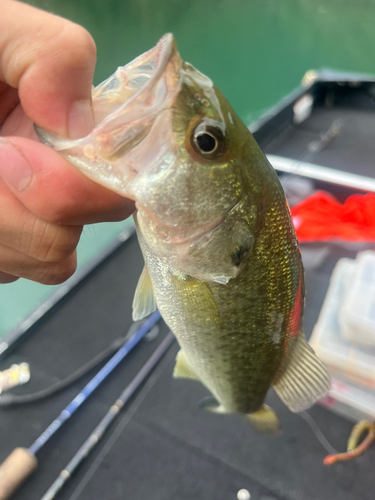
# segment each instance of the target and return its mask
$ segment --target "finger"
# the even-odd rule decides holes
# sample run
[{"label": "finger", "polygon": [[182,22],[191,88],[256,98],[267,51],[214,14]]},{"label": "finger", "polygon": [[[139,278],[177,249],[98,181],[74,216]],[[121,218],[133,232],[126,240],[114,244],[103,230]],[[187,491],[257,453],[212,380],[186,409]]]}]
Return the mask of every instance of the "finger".
[{"label": "finger", "polygon": [[[19,102],[6,119],[1,128],[0,135],[5,137],[8,136],[17,136],[29,138],[35,141],[39,141],[35,129],[33,122],[25,114],[22,106]],[[1,97],[0,95],[0,103],[1,101]]]},{"label": "finger", "polygon": [[57,263],[42,262],[32,258],[0,244],[0,273],[5,273],[16,277],[20,277],[44,284],[51,285],[59,284],[65,281],[72,276],[76,269],[77,262],[75,251],[71,256],[64,260]]},{"label": "finger", "polygon": [[74,167],[55,152],[42,144],[23,138],[12,137],[5,139],[0,137],[0,176],[3,180],[25,207],[37,217],[45,221],[62,224],[76,224],[80,225],[97,222],[122,220],[130,215],[134,210],[134,203],[130,200],[119,195],[101,186],[87,178]]},{"label": "finger", "polygon": [[0,272],[0,284],[8,284],[16,281],[20,278],[6,273]]},{"label": "finger", "polygon": [[96,59],[96,50],[94,41],[85,29],[69,21],[14,0],[0,0],[0,78],[14,88],[18,88],[21,101],[26,114],[35,122],[42,127],[59,134],[76,138],[87,134],[94,125],[91,107],[91,87]]},{"label": "finger", "polygon": [[19,102],[18,91],[3,82],[0,81],[0,100],[1,104],[0,111],[0,128],[3,123],[8,116],[12,112]]},{"label": "finger", "polygon": [[0,183],[0,198],[1,202],[0,221],[0,243],[21,253],[43,262],[59,262],[69,257],[75,250],[81,234],[82,226],[69,226],[47,222],[41,219],[39,219],[26,208],[22,204],[9,190],[1,181]]}]

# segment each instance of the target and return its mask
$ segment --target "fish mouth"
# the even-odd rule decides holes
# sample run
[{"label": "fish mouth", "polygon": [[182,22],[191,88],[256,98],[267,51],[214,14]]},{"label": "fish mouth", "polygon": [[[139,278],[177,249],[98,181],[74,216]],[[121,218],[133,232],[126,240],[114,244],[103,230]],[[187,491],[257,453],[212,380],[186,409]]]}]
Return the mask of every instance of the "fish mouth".
[{"label": "fish mouth", "polygon": [[[140,86],[140,90],[135,93],[134,97],[125,103],[126,104],[132,100],[143,100],[145,94],[150,94],[153,89],[164,74],[167,66],[170,60],[177,52],[177,46],[173,35],[169,33],[161,38],[157,45],[126,66],[125,66],[130,72],[133,68],[140,73],[144,67],[146,70],[146,82]],[[135,81],[132,85],[136,85]],[[149,68],[147,75],[147,68]]]},{"label": "fish mouth", "polygon": [[[125,66],[118,68],[115,74],[93,90],[92,95],[95,120],[100,122],[99,126],[105,129],[107,124],[113,126],[124,125],[123,117],[129,114],[127,121],[131,123],[134,114],[137,122],[144,116],[150,117],[150,107],[154,112],[158,112],[168,94],[174,94],[179,87],[180,72],[179,72],[181,61],[177,50],[177,46],[173,35],[169,33],[161,38],[157,45]],[[111,113],[101,112],[101,104],[104,97],[113,104],[114,109]]]},{"label": "fish mouth", "polygon": [[[73,140],[62,137],[44,130],[36,125],[34,127],[39,140],[59,152],[81,149],[83,158],[85,155],[90,160],[97,156],[107,160],[114,156],[119,149],[126,152],[127,146],[137,145],[139,136],[144,139],[144,130],[149,128],[162,107],[168,96],[173,97],[178,90],[180,77],[179,71],[181,62],[174,36],[170,32],[161,38],[156,46],[123,67],[119,67],[113,75],[92,90],[92,104],[95,124],[94,128],[87,136]],[[82,167],[82,160],[75,166]]]}]

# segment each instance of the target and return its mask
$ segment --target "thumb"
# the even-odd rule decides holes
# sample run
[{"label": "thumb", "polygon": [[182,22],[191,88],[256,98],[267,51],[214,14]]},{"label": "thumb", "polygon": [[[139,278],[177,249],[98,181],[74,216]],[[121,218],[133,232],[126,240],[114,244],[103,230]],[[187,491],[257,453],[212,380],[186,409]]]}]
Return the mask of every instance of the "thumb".
[{"label": "thumb", "polygon": [[96,50],[94,41],[85,29],[71,22],[14,0],[0,0],[0,79],[12,87],[18,88],[21,103],[27,116],[41,127],[63,136],[77,138],[87,134],[94,126],[91,104],[91,88],[96,59]]}]

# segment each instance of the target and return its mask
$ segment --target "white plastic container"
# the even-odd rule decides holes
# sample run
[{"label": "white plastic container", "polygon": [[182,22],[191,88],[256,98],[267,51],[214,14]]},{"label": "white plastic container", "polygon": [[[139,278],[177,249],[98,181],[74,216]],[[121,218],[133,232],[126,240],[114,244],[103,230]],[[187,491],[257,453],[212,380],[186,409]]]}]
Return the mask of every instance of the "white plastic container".
[{"label": "white plastic container", "polygon": [[356,261],[344,258],[339,260],[332,274],[329,288],[317,323],[314,328],[310,342],[317,355],[327,366],[332,376],[338,379],[346,379],[366,388],[375,389],[375,347],[356,344],[350,341],[341,334],[338,316],[341,311],[346,292],[352,285],[356,268]]},{"label": "white plastic container", "polygon": [[371,251],[367,251],[359,253],[354,263],[355,267],[354,266],[350,281],[346,281],[345,292],[339,312],[339,322],[341,333],[348,339],[353,342],[368,346],[375,346],[375,252]]},{"label": "white plastic container", "polygon": [[373,421],[375,420],[375,391],[370,389],[366,389],[347,380],[342,380],[332,377],[332,387],[329,395],[322,399],[319,403],[341,415],[355,422],[363,419]]}]

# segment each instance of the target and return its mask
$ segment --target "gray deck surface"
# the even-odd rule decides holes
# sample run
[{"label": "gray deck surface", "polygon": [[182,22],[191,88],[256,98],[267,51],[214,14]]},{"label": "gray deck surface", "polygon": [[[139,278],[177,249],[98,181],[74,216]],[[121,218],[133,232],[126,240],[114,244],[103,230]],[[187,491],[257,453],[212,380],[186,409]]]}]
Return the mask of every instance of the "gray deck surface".
[{"label": "gray deck surface", "polygon": [[[268,402],[278,413],[283,429],[279,435],[271,437],[259,436],[238,416],[213,415],[199,410],[197,404],[208,393],[199,383],[171,378],[177,347],[176,342],[147,383],[119,418],[89,459],[84,464],[59,496],[63,500],[142,500],[149,498],[155,500],[235,500],[238,489],[247,488],[251,494],[251,500],[373,500],[375,488],[375,447],[362,457],[330,468],[323,466],[322,461],[327,454],[306,422],[298,415],[290,413],[271,390]],[[133,292],[143,265],[137,242],[133,237],[39,325],[35,332],[2,363],[2,368],[14,362],[26,361],[30,363],[33,376],[29,384],[16,391],[24,393],[40,389],[65,376],[90,359],[114,339],[124,334],[131,323],[131,307]],[[38,500],[133,376],[153,351],[168,330],[164,325],[159,336],[154,342],[143,342],[126,360],[60,432],[38,453],[39,469],[14,497],[15,500]],[[308,121],[284,136],[281,144],[274,143],[266,152],[298,158],[303,154],[309,141],[316,139],[340,115],[345,122],[342,134],[325,150],[304,160],[340,169],[353,171],[374,177],[373,157],[375,130],[375,114],[361,110],[361,117],[348,106],[335,109],[317,109]],[[0,411],[0,462],[17,446],[29,446],[91,377],[93,372],[67,390],[42,402]],[[342,256],[354,256],[360,245],[346,251],[338,244],[329,244],[327,258],[317,267],[306,265],[306,286],[305,333],[309,336],[318,316],[335,262]],[[316,405],[309,411],[333,446],[340,450],[344,448],[352,423]],[[319,249],[320,244],[308,245],[308,249]]]}]

